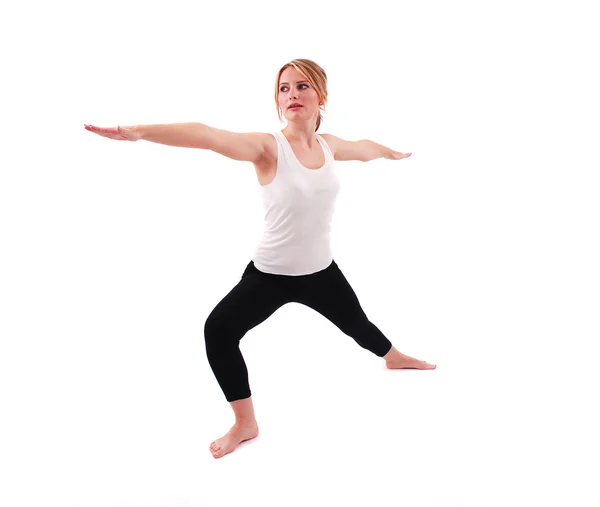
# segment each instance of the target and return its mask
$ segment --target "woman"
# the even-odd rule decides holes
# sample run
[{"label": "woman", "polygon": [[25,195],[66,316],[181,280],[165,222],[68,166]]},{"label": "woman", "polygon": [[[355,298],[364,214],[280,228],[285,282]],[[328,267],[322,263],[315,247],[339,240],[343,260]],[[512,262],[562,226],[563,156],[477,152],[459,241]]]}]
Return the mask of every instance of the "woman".
[{"label": "woman", "polygon": [[239,347],[240,340],[248,331],[264,321],[278,309],[289,302],[301,303],[319,312],[364,348],[385,359],[387,368],[435,369],[436,366],[400,353],[364,313],[353,290],[332,257],[329,234],[334,202],[341,184],[334,171],[334,161],[354,160],[367,161],[381,157],[398,160],[412,155],[397,152],[368,140],[349,142],[329,134],[316,134],[322,119],[320,109],[327,101],[327,78],[323,69],[310,59],[296,59],[280,68],[276,82],[275,99],[280,120],[282,112],[288,123],[283,130],[272,133],[235,133],[195,123],[103,128],[86,125],[87,130],[112,139],[136,141],[141,139],[168,145],[209,149],[233,159],[253,162],[263,194],[266,227],[263,238],[237,284],[216,306],[206,320],[204,331],[208,361],[225,396],[235,413],[235,424],[227,434],[211,443],[210,450],[216,459],[233,451],[240,442],[254,438],[258,435],[246,365]]}]

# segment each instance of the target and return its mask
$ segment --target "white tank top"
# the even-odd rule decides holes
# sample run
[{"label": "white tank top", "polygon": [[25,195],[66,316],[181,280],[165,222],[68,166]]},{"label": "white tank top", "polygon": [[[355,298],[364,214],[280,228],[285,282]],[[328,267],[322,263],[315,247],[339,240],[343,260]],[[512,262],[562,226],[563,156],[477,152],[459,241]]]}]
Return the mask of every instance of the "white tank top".
[{"label": "white tank top", "polygon": [[276,138],[278,158],[276,175],[272,182],[262,187],[265,228],[263,236],[252,259],[257,269],[266,273],[296,276],[315,273],[328,267],[333,259],[330,241],[331,221],[334,209],[334,204],[340,188],[340,181],[334,169],[335,160],[325,140],[317,133],[317,139],[325,155],[325,163],[320,169],[310,169],[303,166],[295,155],[283,132],[277,131],[271,134]]}]

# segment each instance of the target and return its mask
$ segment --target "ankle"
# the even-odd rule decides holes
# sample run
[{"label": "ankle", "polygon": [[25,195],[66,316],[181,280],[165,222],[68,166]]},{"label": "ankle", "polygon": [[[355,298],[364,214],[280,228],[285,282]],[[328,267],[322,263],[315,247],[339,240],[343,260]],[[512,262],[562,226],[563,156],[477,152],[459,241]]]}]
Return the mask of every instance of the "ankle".
[{"label": "ankle", "polygon": [[384,356],[382,357],[387,361],[385,362],[389,362],[389,361],[397,358],[399,354],[399,352],[393,345],[392,347],[388,353]]},{"label": "ankle", "polygon": [[238,428],[243,428],[257,425],[257,420],[253,417],[249,417],[247,418],[236,418],[236,420],[234,426]]}]

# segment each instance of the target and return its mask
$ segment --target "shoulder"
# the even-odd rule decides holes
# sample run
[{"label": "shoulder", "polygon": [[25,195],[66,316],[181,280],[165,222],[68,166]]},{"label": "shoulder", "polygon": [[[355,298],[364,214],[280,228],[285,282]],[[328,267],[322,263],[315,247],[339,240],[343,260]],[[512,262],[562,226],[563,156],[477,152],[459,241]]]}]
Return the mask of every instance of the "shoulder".
[{"label": "shoulder", "polygon": [[339,142],[342,141],[340,138],[335,136],[331,134],[317,134],[319,135],[324,139],[335,158],[336,150],[337,152],[337,147]]},{"label": "shoulder", "polygon": [[331,134],[322,134],[323,139],[325,140],[330,147],[336,161],[365,161],[365,144],[361,141],[346,140]]},{"label": "shoulder", "polygon": [[346,141],[332,134],[319,134],[326,142],[330,149],[334,159],[337,160],[336,155],[342,144]]}]

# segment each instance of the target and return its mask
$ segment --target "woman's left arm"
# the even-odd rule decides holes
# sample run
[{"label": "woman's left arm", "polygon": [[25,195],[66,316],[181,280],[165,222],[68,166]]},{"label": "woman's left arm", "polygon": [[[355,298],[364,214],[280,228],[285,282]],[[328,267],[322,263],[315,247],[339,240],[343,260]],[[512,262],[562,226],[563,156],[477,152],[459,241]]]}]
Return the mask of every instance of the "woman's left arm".
[{"label": "woman's left arm", "polygon": [[381,158],[396,160],[408,157],[412,154],[411,152],[405,153],[395,151],[387,147],[369,140],[348,141],[331,134],[320,134],[331,147],[334,155],[334,159],[338,161],[348,161],[353,160],[365,162],[376,159]]},{"label": "woman's left arm", "polygon": [[383,158],[393,160],[397,160],[411,156],[412,152],[405,153],[399,152],[370,140],[362,140],[357,142],[360,143],[361,160],[365,162],[379,158]]}]

